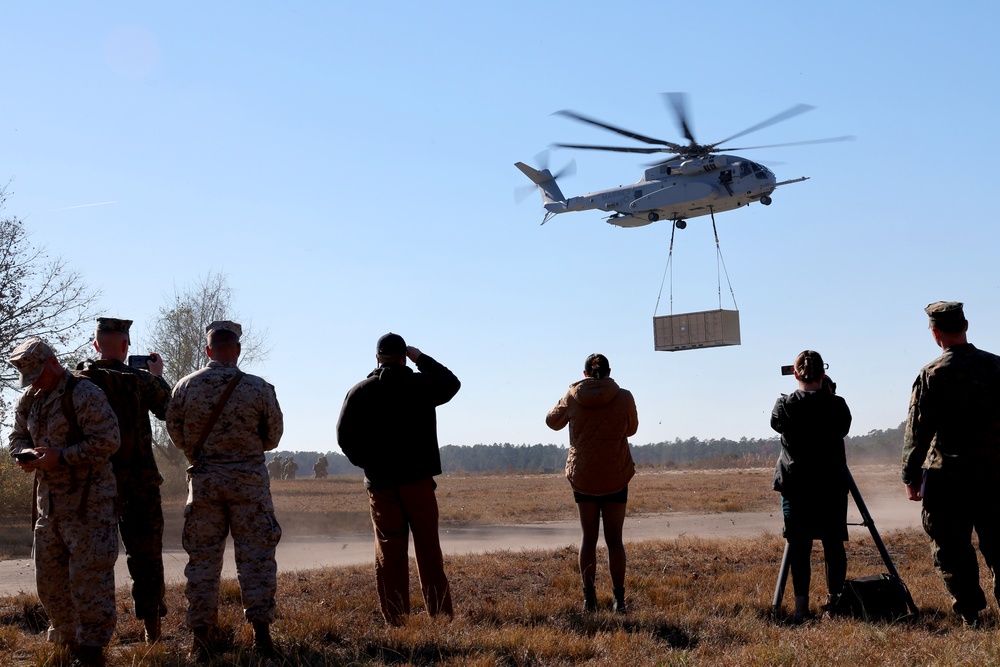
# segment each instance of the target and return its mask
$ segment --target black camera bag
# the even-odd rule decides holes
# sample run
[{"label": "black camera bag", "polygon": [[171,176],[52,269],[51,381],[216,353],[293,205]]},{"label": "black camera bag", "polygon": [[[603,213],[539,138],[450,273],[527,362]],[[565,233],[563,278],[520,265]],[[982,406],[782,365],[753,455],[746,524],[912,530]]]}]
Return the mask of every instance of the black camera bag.
[{"label": "black camera bag", "polygon": [[907,602],[908,592],[902,581],[897,577],[886,574],[878,574],[849,580],[845,582],[844,590],[837,605],[837,612],[868,621],[881,621],[892,622],[908,616]]}]

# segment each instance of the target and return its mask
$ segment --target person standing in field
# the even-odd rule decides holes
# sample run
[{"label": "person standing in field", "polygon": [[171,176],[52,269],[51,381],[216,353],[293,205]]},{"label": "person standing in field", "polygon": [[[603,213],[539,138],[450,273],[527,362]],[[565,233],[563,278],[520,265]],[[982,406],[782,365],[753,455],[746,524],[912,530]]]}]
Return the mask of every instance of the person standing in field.
[{"label": "person standing in field", "polygon": [[781,504],[784,521],[784,534],[789,546],[789,562],[795,598],[794,622],[801,623],[809,614],[810,559],[814,539],[820,539],[823,545],[828,593],[827,608],[833,611],[842,594],[846,576],[847,505],[848,489],[845,439],[853,419],[846,401],[834,393],[835,385],[826,377],[824,361],[817,351],[806,350],[797,355],[792,371],[799,388],[790,394],[780,396],[773,407],[770,425],[781,437],[781,451],[775,468],[773,489],[781,493]]},{"label": "person standing in field", "polygon": [[151,354],[144,370],[135,369],[125,363],[129,349],[131,320],[101,317],[97,321],[94,344],[99,358],[78,364],[76,374],[85,377],[102,389],[117,417],[120,431],[121,446],[111,458],[117,484],[120,535],[126,551],[136,618],[143,620],[147,644],[160,639],[161,617],[166,615],[164,572],[162,557],[163,516],[160,492],[162,481],[154,455],[149,413],[164,419],[171,388],[162,377],[163,361],[159,354]]},{"label": "person standing in field", "polygon": [[[459,379],[444,366],[415,347],[407,345],[401,335],[389,333],[378,339],[376,355],[378,367],[347,392],[337,425],[338,445],[351,462],[364,470],[375,537],[375,572],[380,608],[385,621],[391,625],[401,625],[410,611],[408,560],[408,539],[412,531],[421,590],[427,613],[452,618],[454,613],[451,592],[444,568],[438,532],[439,511],[435,495],[436,484],[433,477],[442,473],[436,426],[436,407],[448,403],[460,389]],[[406,365],[408,358],[420,371],[416,373]]]},{"label": "person standing in field", "polygon": [[592,354],[586,359],[583,371],[584,378],[573,383],[567,392],[546,417],[546,424],[555,431],[569,425],[569,451],[566,464],[566,476],[572,488],[579,513],[583,536],[579,552],[579,565],[583,584],[585,612],[593,612],[597,609],[596,588],[596,549],[602,516],[613,590],[613,611],[626,613],[625,590],[626,554],[623,542],[623,529],[628,493],[628,484],[636,471],[627,440],[638,430],[637,410],[632,394],[619,386],[610,376],[611,369],[607,357],[601,354]]},{"label": "person standing in field", "polygon": [[283,416],[272,385],[259,377],[243,373],[237,365],[242,327],[231,321],[215,321],[207,327],[208,366],[181,379],[174,388],[167,412],[166,424],[173,443],[184,452],[191,465],[188,469],[189,493],[184,512],[183,545],[190,558],[185,569],[188,626],[194,634],[191,656],[200,662],[209,661],[216,649],[214,634],[218,621],[220,579],[227,534],[232,531],[239,583],[246,620],[253,625],[257,650],[264,656],[276,655],[269,629],[275,618],[276,570],[275,550],[282,533],[275,517],[264,453],[277,447],[283,431]]},{"label": "person standing in field", "polygon": [[114,566],[118,555],[117,515],[115,506],[116,484],[110,458],[120,446],[118,419],[101,390],[89,381],[75,377],[59,363],[51,348],[39,338],[29,338],[14,349],[8,361],[18,369],[21,388],[27,387],[15,406],[14,424],[9,437],[9,448],[23,471],[36,474],[35,510],[33,514],[33,552],[38,596],[49,618],[48,641],[63,645],[75,664],[93,666],[105,665],[104,649],[110,641],[116,622]]},{"label": "person standing in field", "polygon": [[922,501],[922,525],[932,541],[933,562],[943,575],[945,585],[953,599],[953,609],[967,625],[978,626],[980,612],[988,606],[980,584],[978,560],[972,543],[972,531],[977,532],[979,549],[993,575],[994,596],[1000,603],[1000,586],[995,575],[1000,565],[1000,515],[996,507],[996,490],[1000,481],[1000,357],[977,348],[967,341],[968,326],[962,302],[936,302],[925,307],[934,340],[943,354],[922,369],[913,384],[904,436],[902,478],[909,501]]}]

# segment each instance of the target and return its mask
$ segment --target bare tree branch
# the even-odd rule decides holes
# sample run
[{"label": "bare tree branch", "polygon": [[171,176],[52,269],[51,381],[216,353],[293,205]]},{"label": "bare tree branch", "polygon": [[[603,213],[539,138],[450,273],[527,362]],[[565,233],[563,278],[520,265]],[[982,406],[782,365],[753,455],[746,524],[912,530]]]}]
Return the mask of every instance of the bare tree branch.
[{"label": "bare tree branch", "polygon": [[[41,337],[66,356],[77,356],[89,341],[82,336],[83,328],[95,318],[93,308],[99,293],[88,288],[81,273],[72,269],[63,258],[48,259],[44,248],[33,245],[22,221],[14,217],[0,218],[0,358],[0,423],[6,424],[10,406],[17,387],[17,373],[6,361],[14,347],[29,336]],[[6,186],[0,186],[0,212],[4,208],[7,198]]]}]

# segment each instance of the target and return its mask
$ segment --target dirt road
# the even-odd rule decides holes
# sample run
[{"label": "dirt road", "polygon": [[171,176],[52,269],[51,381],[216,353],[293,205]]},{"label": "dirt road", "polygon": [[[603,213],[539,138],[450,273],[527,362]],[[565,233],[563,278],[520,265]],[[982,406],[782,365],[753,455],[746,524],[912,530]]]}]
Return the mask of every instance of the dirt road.
[{"label": "dirt road", "polygon": [[[694,513],[676,513],[629,517],[625,525],[625,540],[675,539],[681,535],[708,538],[751,537],[767,532],[780,533],[782,521],[780,511],[770,512],[698,514]],[[458,528],[445,527],[442,531],[442,548],[449,554],[560,547],[577,543],[580,537],[579,526],[574,520],[539,524]],[[277,549],[279,573],[331,566],[371,563],[373,558],[373,538],[371,533],[336,536],[297,536],[284,538]],[[920,528],[920,504],[907,501],[900,493],[884,493],[865,498],[880,534],[899,529]],[[0,561],[0,595],[10,595],[22,591],[35,592],[33,565],[29,559]],[[169,550],[164,553],[167,582],[181,582],[187,558],[182,550]],[[223,576],[235,577],[235,567],[231,543],[227,546]],[[116,566],[116,580],[120,586],[128,579],[123,551]],[[857,526],[851,528],[852,539],[868,539],[868,529]],[[848,523],[860,523],[860,515],[851,501]]]}]

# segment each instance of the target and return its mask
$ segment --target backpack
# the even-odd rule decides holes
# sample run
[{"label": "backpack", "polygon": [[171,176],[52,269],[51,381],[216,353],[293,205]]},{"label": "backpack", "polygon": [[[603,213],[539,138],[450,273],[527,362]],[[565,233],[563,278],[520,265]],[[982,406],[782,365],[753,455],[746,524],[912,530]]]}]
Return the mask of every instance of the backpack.
[{"label": "backpack", "polygon": [[113,468],[117,471],[124,468],[145,467],[153,453],[143,451],[138,424],[140,418],[149,419],[142,407],[138,378],[131,373],[117,370],[88,360],[79,365],[74,375],[88,379],[103,391],[118,420],[120,437],[120,447],[111,457]]}]

